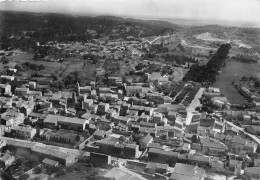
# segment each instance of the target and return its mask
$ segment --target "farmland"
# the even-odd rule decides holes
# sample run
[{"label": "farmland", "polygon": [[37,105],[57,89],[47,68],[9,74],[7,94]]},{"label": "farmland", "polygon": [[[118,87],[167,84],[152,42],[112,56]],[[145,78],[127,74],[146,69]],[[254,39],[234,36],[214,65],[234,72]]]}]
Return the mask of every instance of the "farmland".
[{"label": "farmland", "polygon": [[240,95],[232,84],[233,81],[238,81],[244,76],[248,76],[248,77],[252,76],[256,76],[260,73],[259,71],[260,65],[258,64],[251,64],[238,62],[232,61],[228,61],[226,65],[226,67],[222,68],[222,73],[217,77],[216,81],[217,82],[212,85],[215,87],[219,87],[221,91],[228,99],[230,103],[245,103],[247,99],[245,99]]}]

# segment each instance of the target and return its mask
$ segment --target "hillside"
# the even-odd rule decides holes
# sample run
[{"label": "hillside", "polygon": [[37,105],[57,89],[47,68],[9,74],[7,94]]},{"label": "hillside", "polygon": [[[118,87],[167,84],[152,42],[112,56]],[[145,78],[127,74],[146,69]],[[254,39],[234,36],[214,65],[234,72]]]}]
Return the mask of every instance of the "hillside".
[{"label": "hillside", "polygon": [[3,44],[10,44],[10,38],[17,40],[24,45],[29,43],[22,43],[22,41],[31,42],[39,41],[40,42],[54,41],[56,40],[61,42],[72,41],[86,41],[95,38],[110,36],[110,38],[124,38],[128,36],[139,37],[153,36],[160,34],[163,29],[167,28],[171,28],[176,30],[180,30],[180,26],[164,21],[147,20],[127,19],[117,17],[109,16],[88,17],[82,16],[77,16],[58,14],[27,13],[25,12],[0,12],[1,21],[0,36]]}]

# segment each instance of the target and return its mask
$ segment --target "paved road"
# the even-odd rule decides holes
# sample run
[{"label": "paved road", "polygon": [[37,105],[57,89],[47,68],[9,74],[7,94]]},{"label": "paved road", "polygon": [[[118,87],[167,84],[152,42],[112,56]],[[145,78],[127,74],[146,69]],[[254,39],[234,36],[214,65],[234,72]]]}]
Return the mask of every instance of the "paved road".
[{"label": "paved road", "polygon": [[192,118],[195,113],[198,113],[195,110],[196,107],[201,105],[200,100],[200,99],[202,95],[205,90],[205,88],[200,88],[199,91],[198,91],[190,105],[186,110],[187,112],[186,125],[190,125]]}]

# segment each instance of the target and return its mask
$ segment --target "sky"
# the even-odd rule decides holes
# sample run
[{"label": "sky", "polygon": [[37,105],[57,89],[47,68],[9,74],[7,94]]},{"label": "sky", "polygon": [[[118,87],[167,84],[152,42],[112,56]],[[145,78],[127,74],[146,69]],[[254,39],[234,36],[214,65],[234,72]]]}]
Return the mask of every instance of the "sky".
[{"label": "sky", "polygon": [[0,0],[0,10],[30,11],[31,12],[47,12],[62,13],[88,15],[110,15],[128,17],[148,18],[154,19],[171,18],[175,18],[199,20],[208,20],[245,21],[245,22],[249,21],[254,23],[260,25],[260,0]]}]

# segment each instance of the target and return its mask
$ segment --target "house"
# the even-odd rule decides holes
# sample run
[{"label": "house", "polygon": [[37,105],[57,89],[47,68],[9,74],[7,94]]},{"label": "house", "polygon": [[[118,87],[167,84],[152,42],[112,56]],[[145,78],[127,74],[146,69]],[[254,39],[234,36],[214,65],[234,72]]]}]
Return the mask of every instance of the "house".
[{"label": "house", "polygon": [[158,105],[158,112],[166,114],[168,114],[168,112],[173,111],[178,112],[178,114],[183,115],[181,116],[186,117],[187,115],[186,109],[183,105],[179,104],[173,104],[166,103]]},{"label": "house", "polygon": [[222,154],[222,155],[228,152],[228,147],[225,145],[221,143],[216,142],[208,140],[207,140],[203,142],[202,143],[202,152],[205,153],[212,155],[216,155],[218,156]]},{"label": "house", "polygon": [[170,177],[170,180],[189,180],[187,179],[196,180],[203,180],[206,175],[206,171],[204,169],[200,168],[197,166],[189,165],[180,163],[176,163],[174,169],[174,170]]},{"label": "house", "polygon": [[148,162],[147,166],[145,168],[145,172],[147,172],[151,174],[159,173],[162,174],[166,174],[166,173],[168,170],[169,165],[168,164],[164,164],[158,163]]},{"label": "house", "polygon": [[219,97],[221,95],[220,90],[221,89],[217,88],[209,87],[210,88],[206,88],[205,91],[204,91],[202,96],[208,99],[210,99],[214,97]]},{"label": "house", "polygon": [[152,118],[152,121],[157,124],[162,122],[163,116],[161,113],[155,112]]},{"label": "house", "polygon": [[49,129],[43,128],[45,129],[40,129],[38,132],[38,138],[39,138],[45,141],[49,141],[53,143],[51,144],[57,144],[54,142],[68,146],[72,145],[72,147],[78,143],[79,142],[84,140],[84,136],[80,135],[76,132],[71,130],[61,130],[63,129],[55,130]]},{"label": "house", "polygon": [[112,109],[109,109],[106,113],[106,117],[107,119],[111,119],[117,115],[117,114],[116,110]]},{"label": "house", "polygon": [[117,125],[117,129],[120,131],[126,131],[126,133],[129,129],[129,127],[127,125],[120,123]]},{"label": "house", "polygon": [[176,162],[178,158],[179,153],[171,151],[167,151],[160,149],[153,148],[149,148],[148,153],[148,158],[149,162],[154,162],[170,164]]},{"label": "house", "polygon": [[74,118],[62,116],[54,115],[49,114],[43,121],[43,123],[44,127],[49,128],[54,128],[58,125],[62,127],[61,128],[65,129],[80,130],[85,130],[86,125],[88,124],[90,119],[82,119],[74,117]]},{"label": "house", "polygon": [[27,95],[29,92],[29,88],[16,88],[15,91],[15,95],[19,97],[21,97]]},{"label": "house", "polygon": [[196,154],[188,154],[188,157],[187,158],[190,163],[197,164],[205,165],[209,165],[210,158],[209,156],[205,156]]},{"label": "house", "polygon": [[139,147],[141,150],[145,150],[148,146],[149,144],[153,142],[153,137],[149,134],[147,134],[143,136],[139,141]]},{"label": "house", "polygon": [[138,122],[144,121],[142,122],[148,122],[150,118],[148,115],[143,114],[138,118]]},{"label": "house", "polygon": [[248,141],[243,138],[242,138],[239,136],[234,136],[232,139],[230,144],[229,145],[230,150],[232,153],[236,153],[237,154],[242,150],[246,150],[246,151],[254,153],[256,151],[257,145],[255,143],[251,142]]},{"label": "house", "polygon": [[126,144],[126,146],[124,148],[124,154],[126,158],[133,159],[138,158],[139,154],[139,145],[133,144]]},{"label": "house", "polygon": [[157,128],[149,127],[139,127],[138,132],[144,134],[149,134],[154,137],[157,135]]},{"label": "house", "polygon": [[230,161],[229,159],[229,170],[234,171],[239,165],[240,169],[241,169],[243,161],[235,160],[231,159]]},{"label": "house", "polygon": [[29,88],[32,89],[36,89],[36,85],[37,85],[35,81],[31,81],[27,84],[29,84]]},{"label": "house", "polygon": [[6,153],[2,155],[1,153],[0,160],[0,168],[4,167],[9,166],[15,161],[15,157]]},{"label": "house", "polygon": [[133,96],[138,96],[136,95],[142,96],[143,95],[142,90],[142,86],[126,86],[126,95],[130,97]]},{"label": "house", "polygon": [[244,171],[244,175],[252,179],[260,179],[260,174],[259,167],[246,167]]},{"label": "house", "polygon": [[212,168],[218,170],[216,171],[220,171],[223,170],[224,166],[224,162],[223,162],[217,157],[212,157],[210,160],[210,165]]},{"label": "house", "polygon": [[86,110],[90,110],[90,108],[93,104],[94,103],[93,99],[87,99],[83,101],[82,102],[82,109]]},{"label": "house", "polygon": [[116,124],[123,123],[121,124],[126,124],[130,122],[131,118],[129,117],[120,116],[116,116],[112,119],[114,119],[114,123]]},{"label": "house", "polygon": [[47,167],[58,167],[59,163],[60,162],[56,161],[46,158],[44,158],[44,160],[42,162],[43,165]]},{"label": "house", "polygon": [[81,96],[85,94],[90,94],[91,92],[91,86],[87,86],[81,87],[80,86],[78,82],[77,85],[78,95]]},{"label": "house", "polygon": [[12,81],[14,81],[14,76],[1,75],[0,78],[0,82],[4,84],[7,84],[11,82]]},{"label": "house", "polygon": [[224,131],[224,123],[221,122],[214,118],[202,118],[204,119],[200,119],[198,129],[197,127],[197,131],[198,135],[204,136],[208,134],[209,134],[210,131],[214,131],[219,133],[223,133]]},{"label": "house", "polygon": [[32,126],[15,126],[11,128],[11,135],[14,137],[24,139],[33,139],[36,134],[36,129],[31,127]]},{"label": "house", "polygon": [[256,167],[260,167],[260,159],[254,159],[254,166]]},{"label": "house", "polygon": [[248,152],[255,153],[257,148],[257,144],[256,143],[247,141],[244,147],[244,150]]},{"label": "house", "polygon": [[182,130],[183,128],[184,130],[184,126],[185,127],[181,116],[177,116],[175,122],[174,123],[174,127],[176,127]]},{"label": "house", "polygon": [[146,96],[147,101],[154,102],[156,104],[164,104],[164,96],[159,93],[147,93]]},{"label": "house", "polygon": [[174,122],[178,114],[176,111],[170,111],[169,113],[168,111],[167,117],[170,122]]},{"label": "house", "polygon": [[107,103],[102,103],[102,102],[98,104],[97,112],[97,116],[98,115],[102,116],[106,114],[106,113],[109,109],[109,104]]},{"label": "house", "polygon": [[7,84],[0,84],[0,95],[9,95],[11,92],[11,85]]},{"label": "house", "polygon": [[39,155],[41,157],[48,158],[57,161],[62,164],[66,166],[69,166],[77,162],[78,161],[77,157],[69,153],[55,149],[52,147],[35,144],[31,149],[32,152]]},{"label": "house", "polygon": [[106,166],[111,164],[111,156],[109,155],[102,154],[94,152],[90,152],[90,159],[91,163],[92,163],[97,166]]},{"label": "house", "polygon": [[108,77],[108,82],[109,86],[118,86],[122,85],[122,77]]},{"label": "house", "polygon": [[123,104],[122,105],[119,112],[120,112],[120,116],[126,116],[128,111],[130,107],[130,104],[125,103]]},{"label": "house", "polygon": [[20,113],[16,111],[9,111],[1,115],[1,125],[3,125],[7,131],[7,129],[9,129],[14,126],[18,126],[18,125],[23,123],[25,118],[24,114]]},{"label": "house", "polygon": [[250,133],[255,135],[260,136],[260,126],[252,125],[248,126],[247,127],[246,125],[245,130]]},{"label": "house", "polygon": [[112,88],[106,87],[99,87],[99,94],[111,93],[112,92],[111,89]]},{"label": "house", "polygon": [[99,128],[101,130],[107,131],[111,129],[114,125],[114,123],[106,119],[102,118],[100,119],[95,122],[95,126]]},{"label": "house", "polygon": [[99,153],[105,154],[112,155],[114,151],[115,145],[118,141],[114,139],[110,138],[104,138],[106,139],[102,139],[98,141],[96,141],[97,145],[99,148]]},{"label": "house", "polygon": [[97,130],[93,133],[93,137],[98,140],[100,140],[106,138],[108,134],[107,133],[106,131],[101,130]]}]

